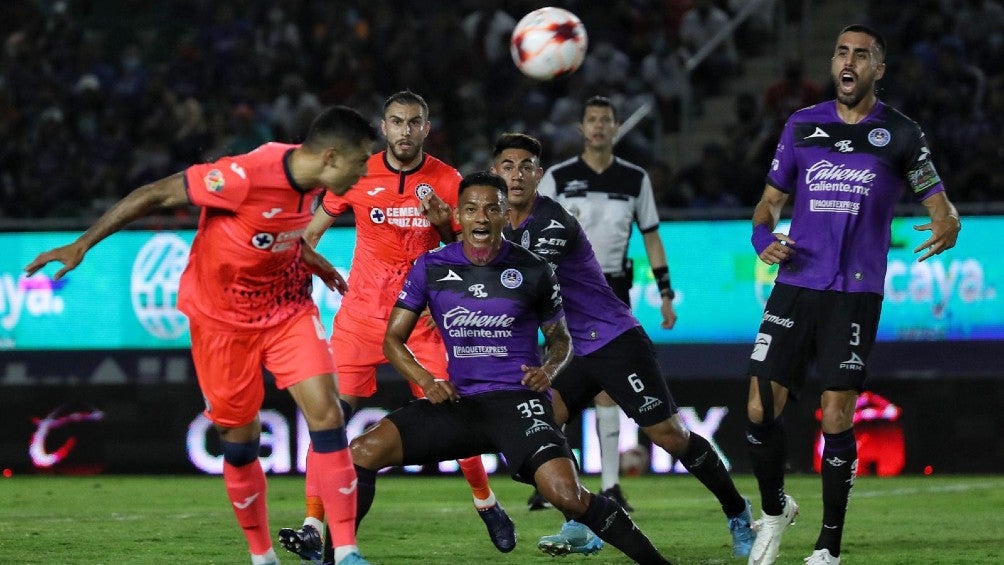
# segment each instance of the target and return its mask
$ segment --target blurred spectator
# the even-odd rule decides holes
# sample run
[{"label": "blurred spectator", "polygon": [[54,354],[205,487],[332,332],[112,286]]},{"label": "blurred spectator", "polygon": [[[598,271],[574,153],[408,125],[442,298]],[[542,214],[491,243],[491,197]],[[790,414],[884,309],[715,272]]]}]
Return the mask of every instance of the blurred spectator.
[{"label": "blurred spectator", "polygon": [[674,132],[679,130],[681,113],[686,108],[692,108],[694,103],[689,77],[685,67],[687,55],[680,45],[678,37],[674,34],[660,34],[654,41],[651,52],[641,60],[640,74],[657,99],[659,117],[663,132]]},{"label": "blurred spectator", "polygon": [[235,155],[250,152],[255,148],[271,140],[273,136],[271,131],[267,124],[258,119],[256,111],[248,103],[239,103],[233,110],[229,129],[230,133],[223,145],[225,155]]},{"label": "blurred spectator", "polygon": [[989,74],[999,74],[1004,68],[1004,12],[1004,8],[999,0],[962,0],[961,5],[955,13],[956,28],[967,52],[973,54],[977,63]]},{"label": "blurred spectator", "polygon": [[[662,134],[673,132],[685,107],[697,110],[705,97],[738,71],[740,61],[727,40],[687,82],[684,61],[728,22],[725,10],[737,14],[750,0],[635,0],[615,4],[557,0],[552,5],[572,9],[588,26],[591,46],[583,69],[567,77],[542,83],[520,75],[508,57],[508,39],[516,20],[540,4],[524,0],[432,0],[420,6],[399,1],[315,0],[126,3],[7,0],[0,33],[0,217],[38,217],[95,213],[120,197],[128,179],[242,150],[265,138],[302,138],[302,119],[319,104],[346,103],[377,119],[385,95],[405,87],[423,91],[441,118],[427,141],[441,156],[458,166],[474,166],[483,158],[485,141],[504,129],[533,132],[549,150],[543,161],[552,164],[580,152],[579,102],[597,92],[616,99],[626,117],[647,102],[658,108],[618,143],[617,152],[660,170]],[[893,46],[879,95],[923,125],[939,158],[939,171],[961,200],[1002,199],[1000,162],[1003,157],[1001,97],[1004,68],[1004,7],[995,0],[869,0],[865,14]],[[725,183],[725,191],[749,206],[745,177],[755,176],[753,193],[758,195],[774,135],[763,141],[760,126],[767,115],[781,122],[791,111],[813,103],[812,88],[783,79],[764,92],[761,113],[756,115],[757,98],[738,96],[735,118],[716,139],[728,156],[728,167],[741,178]],[[765,20],[750,20],[740,32],[744,57],[756,50]],[[678,202],[699,182],[690,179],[667,200]],[[802,0],[783,0],[788,7],[802,5]],[[719,200],[705,194],[696,202]],[[762,8],[754,17],[774,15]]]},{"label": "blurred spectator", "polygon": [[78,214],[73,200],[63,197],[74,193],[78,184],[79,158],[78,144],[73,143],[72,133],[66,122],[64,112],[56,106],[50,106],[40,113],[28,139],[30,159],[26,161],[21,179],[20,206],[26,217],[61,216],[73,216]]},{"label": "blurred spectator", "polygon": [[284,76],[282,82],[281,93],[272,106],[272,125],[277,141],[296,143],[304,139],[310,124],[322,107],[321,103],[316,95],[306,90],[305,80],[297,74],[291,73]]},{"label": "blurred spectator", "polygon": [[480,0],[476,2],[467,3],[478,7],[465,15],[461,23],[461,27],[474,48],[474,54],[481,60],[490,63],[495,63],[509,58],[509,39],[518,21],[503,9],[504,2],[500,0]]},{"label": "blurred spectator", "polygon": [[609,92],[621,89],[633,70],[629,56],[607,41],[601,41],[587,54],[579,71],[583,78],[587,89],[596,92]]},{"label": "blurred spectator", "polygon": [[767,87],[764,93],[764,113],[767,119],[773,122],[776,132],[779,132],[790,115],[797,110],[814,104],[822,100],[822,89],[817,83],[805,77],[802,62],[795,59],[789,59],[784,62],[783,77]]},{"label": "blurred spectator", "polygon": [[[721,32],[730,23],[728,14],[716,6],[712,0],[694,0],[694,7],[684,14],[680,27],[680,35],[683,46],[689,57],[695,56]],[[723,81],[740,72],[740,64],[732,35],[730,34],[700,62],[693,72],[693,83],[703,97],[716,95],[721,91]]]},{"label": "blurred spectator", "polygon": [[692,195],[684,192],[680,188],[679,183],[675,182],[672,166],[666,160],[655,160],[646,168],[651,182],[656,203],[659,208],[686,208],[689,204]]},{"label": "blurred spectator", "polygon": [[717,143],[707,143],[703,148],[700,160],[696,163],[688,166],[681,170],[676,180],[682,193],[692,195],[689,201],[689,206],[695,208],[721,208],[736,207],[741,205],[739,198],[734,192],[736,186],[741,185],[740,177],[735,168],[734,163],[730,163],[724,147]]},{"label": "blurred spectator", "polygon": [[[774,151],[774,131],[769,121],[765,119],[757,104],[757,98],[748,92],[736,96],[735,120],[724,127],[725,149],[730,161],[738,166],[762,172],[766,171]],[[751,186],[739,188],[736,191],[743,203],[749,205],[755,204],[762,189],[758,181]]]},{"label": "blurred spectator", "polygon": [[774,35],[774,30],[776,26],[775,17],[777,12],[776,5],[776,0],[728,0],[727,5],[728,14],[735,16],[747,9],[752,9],[751,15],[737,28],[735,35],[735,43],[738,51],[747,56],[759,55],[763,52]]}]

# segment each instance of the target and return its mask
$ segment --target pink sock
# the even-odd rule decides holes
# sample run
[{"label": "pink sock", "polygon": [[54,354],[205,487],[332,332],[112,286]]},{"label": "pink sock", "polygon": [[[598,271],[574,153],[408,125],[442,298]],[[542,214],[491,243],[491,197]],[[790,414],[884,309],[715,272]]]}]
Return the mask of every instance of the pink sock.
[{"label": "pink sock", "polygon": [[356,545],[355,525],[357,510],[357,479],[349,450],[345,448],[338,451],[326,453],[315,453],[307,459],[316,467],[317,476],[323,478],[319,483],[320,496],[323,500],[325,513],[328,518],[328,526],[332,533],[333,547]]},{"label": "pink sock", "polygon": [[273,547],[269,530],[266,498],[267,486],[265,474],[258,459],[248,464],[238,467],[225,462],[223,473],[225,486],[236,518],[243,531],[252,554],[263,554]]}]

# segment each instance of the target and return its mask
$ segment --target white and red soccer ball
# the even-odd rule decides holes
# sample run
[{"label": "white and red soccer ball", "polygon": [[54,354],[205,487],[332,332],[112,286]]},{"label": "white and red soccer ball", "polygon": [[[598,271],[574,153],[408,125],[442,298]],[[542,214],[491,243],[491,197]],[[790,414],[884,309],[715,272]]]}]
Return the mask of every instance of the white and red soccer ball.
[{"label": "white and red soccer ball", "polygon": [[514,62],[521,72],[532,78],[540,80],[549,80],[569,74],[577,70],[582,63],[586,53],[588,40],[585,28],[577,16],[565,9],[553,7],[545,7],[530,12],[519,21],[511,35],[510,50]]},{"label": "white and red soccer ball", "polygon": [[639,476],[649,471],[650,457],[648,449],[642,445],[636,445],[620,453],[620,474],[624,476]]}]

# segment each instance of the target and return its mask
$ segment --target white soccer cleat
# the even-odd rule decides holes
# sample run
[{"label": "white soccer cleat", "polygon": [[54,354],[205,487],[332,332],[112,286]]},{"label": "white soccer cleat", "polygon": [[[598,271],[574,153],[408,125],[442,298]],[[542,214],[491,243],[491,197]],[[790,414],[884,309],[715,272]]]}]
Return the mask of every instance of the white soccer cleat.
[{"label": "white soccer cleat", "polygon": [[818,550],[814,550],[811,555],[803,560],[807,565],[839,565],[840,561],[840,557],[833,557],[827,549],[820,549]]},{"label": "white soccer cleat", "polygon": [[781,538],[786,528],[790,525],[794,524],[799,510],[798,506],[791,496],[785,494],[785,504],[781,515],[775,516],[762,514],[762,518],[754,523],[753,528],[757,533],[756,538],[749,556],[748,565],[772,565],[778,557]]}]

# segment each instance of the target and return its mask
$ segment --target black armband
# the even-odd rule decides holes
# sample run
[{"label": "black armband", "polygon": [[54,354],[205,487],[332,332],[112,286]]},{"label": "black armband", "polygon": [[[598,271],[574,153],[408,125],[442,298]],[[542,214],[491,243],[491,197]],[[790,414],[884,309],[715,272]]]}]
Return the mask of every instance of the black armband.
[{"label": "black armband", "polygon": [[664,266],[651,269],[661,296],[667,297],[672,301],[675,297],[675,293],[672,288],[670,279],[668,266]]}]

